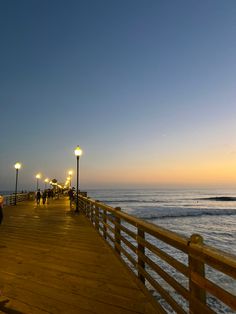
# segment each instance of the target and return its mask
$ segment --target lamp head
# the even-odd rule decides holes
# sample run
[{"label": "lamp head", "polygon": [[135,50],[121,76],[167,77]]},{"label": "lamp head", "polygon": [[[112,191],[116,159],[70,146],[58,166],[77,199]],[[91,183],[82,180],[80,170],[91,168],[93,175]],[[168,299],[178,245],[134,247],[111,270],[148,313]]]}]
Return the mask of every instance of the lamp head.
[{"label": "lamp head", "polygon": [[41,179],[41,174],[39,172],[36,176],[36,179]]},{"label": "lamp head", "polygon": [[82,154],[82,149],[79,147],[81,146],[77,146],[75,150],[74,149],[75,156],[81,156]]},{"label": "lamp head", "polygon": [[49,181],[49,179],[47,177],[44,181],[46,182],[44,183],[48,183]]},{"label": "lamp head", "polygon": [[15,169],[19,170],[17,169],[21,169],[21,165],[22,167],[21,163],[18,162],[14,165]]}]

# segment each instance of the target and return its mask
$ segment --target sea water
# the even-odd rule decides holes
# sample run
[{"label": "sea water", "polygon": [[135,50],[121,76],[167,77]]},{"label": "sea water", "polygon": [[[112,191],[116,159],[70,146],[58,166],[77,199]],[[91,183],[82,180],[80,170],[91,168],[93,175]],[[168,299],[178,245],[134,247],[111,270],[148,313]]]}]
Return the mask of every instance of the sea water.
[{"label": "sea water", "polygon": [[[10,195],[14,193],[14,191],[0,191],[0,195],[4,195],[2,196],[6,195]],[[19,193],[19,192],[18,191],[18,193]]]},{"label": "sea water", "polygon": [[[120,207],[124,212],[185,236],[189,237],[195,233],[202,235],[205,243],[221,250],[236,255],[236,190],[212,189],[112,189],[102,190],[88,190],[88,195],[92,198],[100,201],[113,207]],[[236,284],[234,280],[206,266],[206,276],[211,280],[230,292],[236,295]],[[213,298],[208,296],[208,302],[217,313],[234,313],[234,312]],[[160,278],[153,272],[152,275],[161,282],[163,287],[187,310],[187,306],[184,300],[178,298],[173,290]],[[187,265],[187,257],[180,253],[169,247],[164,245],[162,249],[181,261]],[[182,277],[177,278],[170,268],[161,262],[156,260],[166,268],[165,270],[187,288],[187,281]],[[156,296],[170,314],[172,310],[166,306],[158,295]],[[150,258],[154,260],[156,259],[150,254]]]},{"label": "sea water", "polygon": [[236,197],[236,191],[232,190],[188,189],[129,189],[122,190],[108,189],[106,190],[89,190],[88,195],[92,198],[100,201],[113,207],[120,207],[124,212],[155,224],[188,237],[194,233],[201,234],[204,238],[204,243],[208,244],[236,255],[236,199],[232,201],[225,201],[217,200],[217,197],[225,196],[231,198]]}]

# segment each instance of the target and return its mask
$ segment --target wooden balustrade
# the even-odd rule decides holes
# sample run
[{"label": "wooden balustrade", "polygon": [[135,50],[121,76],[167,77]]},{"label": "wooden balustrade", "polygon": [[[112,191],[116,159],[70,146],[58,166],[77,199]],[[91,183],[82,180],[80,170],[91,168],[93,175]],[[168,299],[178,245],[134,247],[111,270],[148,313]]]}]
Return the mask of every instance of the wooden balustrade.
[{"label": "wooden balustrade", "polygon": [[[88,218],[104,239],[113,247],[116,252],[127,264],[143,284],[155,291],[163,308],[163,313],[167,313],[170,306],[176,313],[216,313],[216,303],[224,303],[229,309],[229,311],[236,311],[236,292],[222,286],[222,281],[214,282],[211,277],[213,271],[219,272],[229,277],[232,281],[232,290],[235,286],[236,272],[236,257],[232,255],[206,245],[204,245],[201,235],[192,235],[190,239],[165,229],[122,212],[120,208],[113,208],[102,203],[79,195],[81,210]],[[212,270],[207,274],[206,267]],[[211,304],[210,299],[215,301]]]},{"label": "wooden balustrade", "polygon": [[[10,204],[10,206],[15,204],[15,194],[10,194],[12,195],[4,195],[4,204],[9,206]],[[19,193],[21,194],[17,194],[16,197],[17,197],[16,200],[17,203],[20,202],[24,201],[29,199],[29,194],[27,193]]]}]

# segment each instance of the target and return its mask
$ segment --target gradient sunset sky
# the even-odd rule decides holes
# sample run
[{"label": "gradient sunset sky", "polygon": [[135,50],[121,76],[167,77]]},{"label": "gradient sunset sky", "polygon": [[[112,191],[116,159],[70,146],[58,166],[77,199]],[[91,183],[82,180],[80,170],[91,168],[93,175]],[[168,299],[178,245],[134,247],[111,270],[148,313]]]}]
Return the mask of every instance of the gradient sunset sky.
[{"label": "gradient sunset sky", "polygon": [[81,158],[81,187],[208,185],[231,185],[236,183],[236,0],[178,0],[167,1],[149,0],[63,0],[1,0],[0,5],[0,94],[1,113],[0,162],[0,190],[14,190],[15,169],[13,164],[18,160],[24,164],[20,174],[19,189],[29,189],[35,187],[35,173],[40,172],[45,176],[63,181],[66,177],[68,169],[75,169],[76,162],[73,150],[79,144],[85,152]]}]

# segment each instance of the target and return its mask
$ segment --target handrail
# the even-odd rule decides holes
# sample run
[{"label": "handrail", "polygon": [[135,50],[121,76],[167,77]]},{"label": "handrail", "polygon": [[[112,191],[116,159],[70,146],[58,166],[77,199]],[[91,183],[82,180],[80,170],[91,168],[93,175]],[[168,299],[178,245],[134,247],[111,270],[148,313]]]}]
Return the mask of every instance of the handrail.
[{"label": "handrail", "polygon": [[79,195],[79,208],[88,218],[96,229],[116,252],[126,263],[145,286],[153,289],[158,296],[164,313],[168,313],[168,309],[171,308],[177,313],[216,313],[215,304],[222,302],[232,310],[236,310],[236,292],[223,287],[221,282],[214,282],[211,277],[213,272],[220,272],[221,276],[227,275],[232,281],[236,279],[236,256],[203,244],[203,238],[199,235],[193,235],[189,238],[178,234],[122,212],[120,208],[114,208],[98,201]]},{"label": "handrail", "polygon": [[[10,206],[15,204],[15,194],[10,194],[12,195],[4,195],[4,205]],[[16,196],[16,201],[17,203],[20,202],[24,201],[29,199],[29,194],[27,193],[18,193]]]}]

